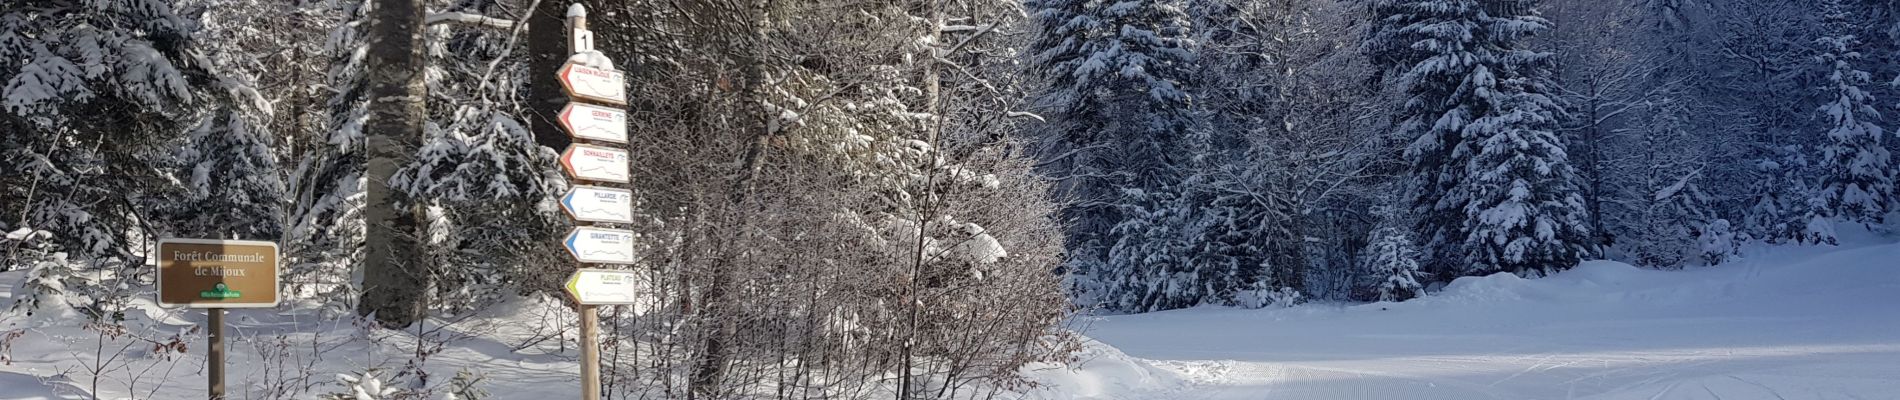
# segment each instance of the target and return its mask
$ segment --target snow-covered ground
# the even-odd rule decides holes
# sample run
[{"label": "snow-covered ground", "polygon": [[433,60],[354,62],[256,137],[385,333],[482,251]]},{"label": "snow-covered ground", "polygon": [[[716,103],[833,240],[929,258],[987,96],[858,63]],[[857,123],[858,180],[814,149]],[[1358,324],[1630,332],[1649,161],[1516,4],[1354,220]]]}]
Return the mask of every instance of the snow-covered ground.
[{"label": "snow-covered ground", "polygon": [[[1864,236],[1840,247],[1770,247],[1750,249],[1744,259],[1726,265],[1674,271],[1643,270],[1614,262],[1592,262],[1549,278],[1526,281],[1509,275],[1461,279],[1437,294],[1409,302],[1356,305],[1316,304],[1269,310],[1207,308],[1081,320],[1092,341],[1079,365],[1038,367],[1027,372],[1047,386],[1025,395],[1032,399],[1513,399],[1900,399],[1900,243]],[[24,330],[13,342],[11,363],[0,365],[0,400],[87,399],[93,383],[86,366],[118,354],[120,366],[101,375],[101,398],[202,399],[202,339],[188,340],[185,354],[155,353],[150,343],[96,347],[97,335],[73,325],[74,315],[0,319],[0,332]],[[326,392],[337,390],[334,374],[399,368],[414,338],[382,334],[374,341],[345,322],[258,310],[233,312],[232,379],[252,390],[271,380],[298,379],[297,369],[321,371],[302,383]],[[471,334],[453,340],[428,362],[437,385],[462,368],[480,369],[495,399],[578,397],[575,352],[548,343],[530,344],[539,327],[574,318],[557,306],[520,300],[453,327]],[[149,313],[130,316],[133,325],[188,336],[203,313],[151,307]],[[0,283],[17,281],[17,273],[0,273]]]},{"label": "snow-covered ground", "polygon": [[[1900,399],[1900,244],[1825,247],[1780,247],[1751,249],[1746,259],[1722,266],[1672,271],[1643,270],[1615,262],[1593,262],[1546,279],[1526,280],[1507,275],[1462,279],[1433,296],[1409,302],[1362,305],[1311,305],[1279,310],[1198,309],[1099,318],[1086,334],[1115,349],[1096,347],[1101,356],[1073,371],[1041,371],[1054,386],[1038,396],[1057,399],[1613,399]],[[1892,242],[1870,238],[1862,243]]]}]

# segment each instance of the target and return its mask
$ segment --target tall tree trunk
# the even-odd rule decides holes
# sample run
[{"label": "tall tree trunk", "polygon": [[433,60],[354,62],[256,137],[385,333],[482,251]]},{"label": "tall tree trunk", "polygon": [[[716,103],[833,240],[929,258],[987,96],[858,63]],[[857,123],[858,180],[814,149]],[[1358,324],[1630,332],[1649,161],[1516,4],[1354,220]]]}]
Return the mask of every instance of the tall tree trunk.
[{"label": "tall tree trunk", "polygon": [[567,98],[555,74],[569,56],[567,42],[568,38],[565,20],[565,9],[574,2],[558,0],[542,0],[528,18],[529,68],[528,97],[531,114],[527,118],[536,143],[558,152],[563,150],[571,143],[571,139],[559,126],[557,120],[559,112],[566,103]]},{"label": "tall tree trunk", "polygon": [[1602,210],[1604,167],[1601,163],[1600,147],[1603,136],[1601,115],[1603,96],[1598,75],[1587,78],[1589,82],[1587,92],[1590,96],[1586,102],[1586,128],[1578,143],[1574,147],[1578,149],[1580,172],[1584,177],[1587,188],[1582,191],[1586,207],[1586,218],[1591,227],[1595,246],[1608,246],[1614,244],[1614,238],[1606,228]]},{"label": "tall tree trunk", "polygon": [[423,18],[426,12],[422,0],[376,0],[370,19],[370,42],[365,60],[366,94],[369,100],[365,130],[369,157],[366,208],[367,237],[361,300],[357,312],[362,315],[372,315],[384,326],[394,328],[408,327],[423,316],[431,275],[426,264],[419,258],[418,219],[413,210],[402,207],[406,196],[389,185],[394,174],[414,153],[422,137],[423,125],[426,118],[424,68]]}]

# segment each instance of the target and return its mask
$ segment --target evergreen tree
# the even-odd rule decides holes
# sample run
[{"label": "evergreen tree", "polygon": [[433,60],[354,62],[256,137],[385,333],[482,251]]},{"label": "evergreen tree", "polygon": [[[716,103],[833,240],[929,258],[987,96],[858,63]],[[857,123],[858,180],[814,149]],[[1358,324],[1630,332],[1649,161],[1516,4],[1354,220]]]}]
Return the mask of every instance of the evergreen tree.
[{"label": "evergreen tree", "polygon": [[1093,0],[1037,0],[1026,3],[1040,33],[1029,50],[1033,70],[1045,87],[1036,104],[1050,121],[1037,138],[1042,144],[1041,157],[1048,173],[1057,179],[1056,191],[1076,204],[1064,208],[1062,214],[1068,225],[1069,273],[1079,277],[1078,290],[1094,294],[1090,273],[1104,264],[1110,242],[1104,233],[1115,226],[1118,212],[1111,199],[1118,194],[1114,187],[1106,147],[1106,106],[1095,94],[1105,83],[1096,76],[1081,73],[1081,67],[1101,48],[1107,27],[1092,11]]},{"label": "evergreen tree", "polygon": [[[1870,93],[1863,88],[1871,84],[1871,75],[1853,65],[1865,59],[1859,51],[1861,42],[1855,33],[1850,7],[1841,0],[1823,0],[1822,7],[1825,36],[1815,41],[1821,47],[1817,60],[1824,78],[1819,95],[1828,102],[1818,109],[1826,137],[1821,146],[1818,162],[1822,173],[1821,185],[1814,194],[1821,208],[1815,216],[1868,224],[1880,224],[1892,199],[1894,171],[1891,155],[1882,142],[1886,132],[1875,123],[1880,117]],[[1810,237],[1811,241],[1831,243],[1834,239],[1819,232],[1813,232],[1821,235]]]},{"label": "evergreen tree", "polygon": [[[1403,108],[1395,114],[1395,134],[1410,142],[1403,154],[1408,166],[1412,209],[1416,214],[1416,237],[1423,242],[1422,257],[1426,270],[1438,276],[1452,276],[1462,253],[1458,247],[1464,238],[1464,208],[1470,199],[1452,191],[1462,183],[1464,160],[1473,152],[1463,140],[1461,129],[1474,113],[1472,100],[1455,98],[1460,94],[1470,95],[1471,91],[1459,90],[1472,68],[1471,62],[1450,62],[1455,60],[1496,61],[1495,46],[1473,46],[1475,41],[1497,39],[1483,35],[1482,25],[1470,23],[1482,16],[1476,1],[1438,0],[1402,0],[1375,3],[1373,14],[1376,19],[1367,46],[1376,65],[1390,66],[1394,75],[1385,80],[1387,84],[1400,86],[1406,97]],[[1453,29],[1434,29],[1441,26]]]},{"label": "evergreen tree", "polygon": [[239,112],[221,112],[203,121],[189,133],[185,148],[172,160],[185,175],[183,192],[176,197],[163,199],[156,208],[174,221],[171,228],[176,236],[275,241],[281,234],[281,201],[284,191],[278,168],[273,139],[255,119]]},{"label": "evergreen tree", "polygon": [[1424,277],[1419,270],[1420,265],[1417,261],[1418,252],[1409,234],[1403,229],[1388,226],[1377,229],[1370,235],[1369,244],[1362,258],[1365,264],[1364,269],[1367,277],[1373,280],[1372,288],[1377,294],[1378,301],[1402,301],[1419,296],[1423,289],[1421,283]]},{"label": "evergreen tree", "polygon": [[1416,14],[1416,3],[1410,0],[1357,0],[1360,16],[1366,23],[1362,33],[1362,41],[1358,50],[1367,56],[1375,68],[1372,77],[1373,83],[1400,86],[1401,76],[1414,65],[1430,56],[1428,52],[1413,46],[1417,38],[1405,31],[1407,27],[1422,18]]},{"label": "evergreen tree", "polygon": [[[1128,271],[1163,268],[1155,265],[1132,265],[1152,258],[1114,257],[1114,253],[1128,254],[1144,244],[1118,236],[1142,231],[1131,226],[1146,226],[1179,231],[1183,220],[1132,221],[1144,218],[1158,218],[1169,214],[1154,212],[1164,198],[1171,201],[1182,194],[1162,192],[1181,189],[1182,170],[1191,156],[1185,144],[1191,121],[1188,96],[1183,87],[1189,76],[1191,58],[1186,17],[1182,4],[1168,0],[1133,0],[1116,2],[1051,0],[1031,4],[1041,35],[1031,49],[1033,67],[1048,84],[1040,103],[1050,122],[1040,136],[1045,164],[1059,180],[1058,189],[1078,203],[1064,211],[1070,222],[1071,272],[1086,280],[1118,279]],[[1101,292],[1104,299],[1149,296]],[[1136,287],[1109,285],[1102,288],[1116,293]],[[1134,215],[1123,214],[1130,209],[1152,210]]]},{"label": "evergreen tree", "polygon": [[[1275,243],[1295,242],[1285,232],[1290,229],[1280,222],[1287,220],[1253,190],[1260,181],[1246,173],[1233,171],[1241,165],[1201,166],[1182,183],[1189,189],[1184,192],[1183,212],[1187,213],[1186,229],[1182,232],[1188,242],[1186,260],[1206,281],[1210,289],[1203,301],[1249,307],[1263,306],[1260,295],[1265,291],[1297,285],[1298,280],[1275,275],[1283,271],[1305,271],[1300,268],[1277,268]],[[1298,291],[1307,291],[1306,287],[1291,287]]]},{"label": "evergreen tree", "polygon": [[1698,239],[1700,253],[1705,265],[1711,266],[1720,264],[1736,257],[1739,251],[1737,247],[1736,238],[1729,221],[1725,219],[1717,219],[1707,224],[1702,228]]},{"label": "evergreen tree", "polygon": [[12,228],[44,239],[31,251],[7,252],[0,261],[0,271],[30,266],[28,290],[12,295],[18,304],[77,308],[96,321],[117,322],[124,307],[144,285],[140,279],[150,239],[172,233],[156,208],[172,206],[168,194],[180,192],[195,173],[170,160],[180,147],[203,148],[218,136],[202,135],[206,140],[190,140],[188,133],[201,126],[219,131],[235,110],[236,94],[250,89],[241,85],[222,87],[216,67],[203,62],[194,43],[195,16],[173,8],[171,2],[139,0],[47,0],[0,8],[0,160],[0,207]]},{"label": "evergreen tree", "polygon": [[1196,220],[1192,203],[1181,198],[1172,187],[1153,191],[1127,189],[1119,202],[1126,218],[1110,233],[1118,240],[1110,250],[1107,264],[1113,273],[1099,277],[1104,296],[1102,305],[1114,310],[1130,312],[1147,312],[1196,306],[1213,299],[1219,283],[1215,276],[1207,276],[1210,269],[1195,264],[1192,225]]},{"label": "evergreen tree", "polygon": [[[1554,132],[1560,108],[1549,95],[1549,54],[1525,50],[1502,50],[1491,63],[1480,62],[1472,68],[1460,91],[1469,91],[1476,100],[1470,122],[1463,127],[1463,139],[1472,143],[1477,151],[1467,166],[1464,184],[1452,192],[1471,198],[1466,211],[1466,274],[1567,269],[1591,254],[1593,247],[1574,176],[1562,139]],[[1515,41],[1547,29],[1546,21],[1529,14],[1526,2],[1492,3],[1488,13],[1476,20],[1506,49]]]},{"label": "evergreen tree", "polygon": [[1572,266],[1591,251],[1578,197],[1563,142],[1552,131],[1558,109],[1548,94],[1549,54],[1522,49],[1520,41],[1547,28],[1547,22],[1531,13],[1528,1],[1483,2],[1472,0],[1420,0],[1390,2],[1374,8],[1390,15],[1379,22],[1393,25],[1375,30],[1392,34],[1372,37],[1372,48],[1404,48],[1416,51],[1388,62],[1405,71],[1398,81],[1409,97],[1399,116],[1398,132],[1413,139],[1405,153],[1410,169],[1419,237],[1424,240],[1427,270],[1438,277]]}]

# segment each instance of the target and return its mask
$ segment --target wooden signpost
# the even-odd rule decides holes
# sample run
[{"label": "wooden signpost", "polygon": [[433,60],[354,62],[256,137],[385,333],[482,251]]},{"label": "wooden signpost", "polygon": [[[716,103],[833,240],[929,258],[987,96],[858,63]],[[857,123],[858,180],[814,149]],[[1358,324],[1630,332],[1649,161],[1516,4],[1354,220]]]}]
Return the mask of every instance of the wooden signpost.
[{"label": "wooden signpost", "polygon": [[632,223],[632,195],[630,190],[608,186],[630,182],[630,156],[624,145],[628,142],[627,113],[621,108],[627,104],[624,74],[612,68],[611,61],[593,50],[593,34],[586,29],[586,9],[577,3],[567,9],[569,60],[555,75],[571,100],[558,116],[559,125],[576,141],[561,154],[560,163],[568,176],[579,183],[591,183],[595,186],[575,185],[561,200],[562,207],[577,225],[564,239],[562,244],[581,266],[567,280],[566,290],[575,301],[580,318],[581,379],[583,400],[599,400],[601,392],[599,327],[597,305],[633,304],[638,293],[637,276],[630,272],[607,269],[585,268],[586,264],[633,264],[635,232],[598,226],[594,223]]},{"label": "wooden signpost", "polygon": [[157,267],[156,282],[158,302],[164,306],[181,306],[207,309],[208,375],[208,391],[210,400],[225,400],[224,308],[274,308],[279,303],[279,248],[273,242],[201,239],[163,239],[158,242],[155,263]]}]

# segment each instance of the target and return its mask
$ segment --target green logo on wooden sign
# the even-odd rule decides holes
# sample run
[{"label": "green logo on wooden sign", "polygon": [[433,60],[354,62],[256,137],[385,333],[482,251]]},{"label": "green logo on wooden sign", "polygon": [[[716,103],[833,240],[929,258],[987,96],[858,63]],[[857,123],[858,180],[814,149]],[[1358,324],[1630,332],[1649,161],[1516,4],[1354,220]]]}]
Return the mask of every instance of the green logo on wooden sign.
[{"label": "green logo on wooden sign", "polygon": [[212,299],[224,299],[237,298],[241,296],[241,292],[234,290],[230,290],[225,283],[217,283],[212,290],[202,291],[199,293],[201,298]]}]

